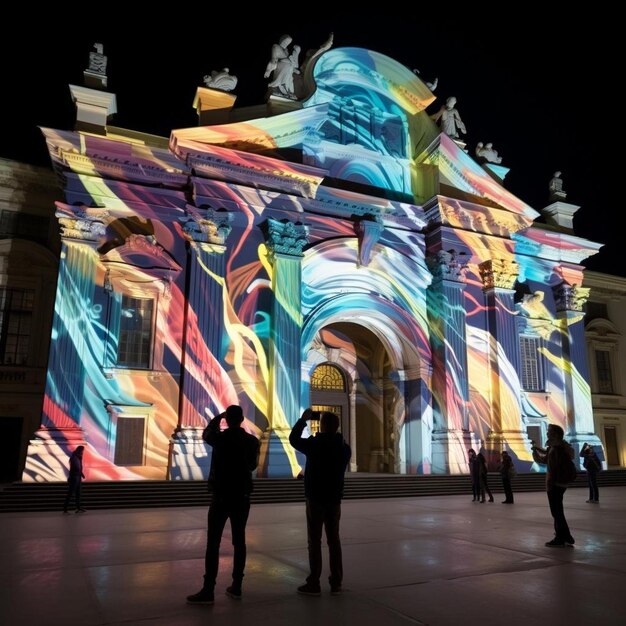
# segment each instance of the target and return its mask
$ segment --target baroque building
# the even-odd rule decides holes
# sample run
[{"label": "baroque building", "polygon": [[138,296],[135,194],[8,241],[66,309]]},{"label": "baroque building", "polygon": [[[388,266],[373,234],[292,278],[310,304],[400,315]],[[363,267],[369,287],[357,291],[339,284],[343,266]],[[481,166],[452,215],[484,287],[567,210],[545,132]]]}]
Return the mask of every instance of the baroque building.
[{"label": "baroque building", "polygon": [[350,471],[398,473],[466,473],[468,447],[482,448],[492,461],[506,448],[520,471],[536,470],[530,452],[531,439],[543,441],[548,421],[560,424],[577,450],[584,441],[600,446],[592,411],[584,321],[583,261],[601,246],[574,235],[570,223],[575,207],[558,199],[545,210],[546,223],[536,222],[541,214],[504,188],[505,166],[474,160],[460,142],[441,132],[425,111],[436,98],[414,73],[381,53],[347,47],[313,55],[305,65],[294,96],[272,95],[264,107],[231,110],[236,97],[216,89],[199,87],[195,102],[202,126],[172,131],[169,141],[109,126],[106,119],[115,109],[115,95],[94,88],[71,87],[79,115],[76,131],[43,129],[53,166],[63,183],[63,197],[55,203],[62,245],[42,422],[29,446],[23,480],[63,480],[68,456],[78,443],[86,446],[87,479],[197,479],[206,476],[211,453],[200,437],[208,418],[236,402],[244,408],[245,428],[261,438],[260,477],[296,476],[302,463],[288,443],[289,430],[305,406],[336,411],[353,453]]}]

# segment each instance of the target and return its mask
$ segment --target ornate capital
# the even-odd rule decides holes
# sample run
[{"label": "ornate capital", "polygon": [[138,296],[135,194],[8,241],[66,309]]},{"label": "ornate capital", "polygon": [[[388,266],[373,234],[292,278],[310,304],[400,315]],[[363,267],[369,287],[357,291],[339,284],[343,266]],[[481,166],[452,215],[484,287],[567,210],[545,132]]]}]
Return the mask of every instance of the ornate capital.
[{"label": "ornate capital", "polygon": [[208,243],[220,245],[224,245],[226,240],[232,229],[231,223],[233,219],[233,214],[226,211],[218,211],[210,209],[206,211],[201,211],[195,208],[187,207],[187,211],[190,217],[184,225],[183,230],[188,239],[200,243]]},{"label": "ornate capital", "polygon": [[281,254],[295,256],[303,256],[303,248],[308,244],[306,225],[299,222],[295,223],[285,220],[280,221],[270,218],[260,226],[266,237],[266,244],[272,256],[276,254]]},{"label": "ornate capital", "polygon": [[468,268],[468,264],[464,254],[453,251],[446,251],[440,250],[434,255],[426,258],[427,264],[435,280],[447,280],[457,282],[464,282]]},{"label": "ornate capital", "polygon": [[573,286],[563,283],[554,288],[555,303],[557,311],[570,311],[583,312],[583,307],[589,296],[590,288],[584,288],[573,284]]},{"label": "ornate capital", "polygon": [[478,265],[484,291],[495,288],[513,290],[515,282],[519,274],[519,265],[515,261],[500,259],[491,259]]},{"label": "ornate capital", "polygon": [[379,216],[375,215],[368,215],[364,218],[357,221],[354,226],[357,236],[359,244],[359,265],[365,267],[369,264],[371,257],[371,253],[374,246],[378,241],[384,229],[384,227]]},{"label": "ornate capital", "polygon": [[101,222],[94,221],[87,219],[60,217],[59,221],[62,239],[75,239],[93,242],[97,241],[105,235],[105,225]]}]

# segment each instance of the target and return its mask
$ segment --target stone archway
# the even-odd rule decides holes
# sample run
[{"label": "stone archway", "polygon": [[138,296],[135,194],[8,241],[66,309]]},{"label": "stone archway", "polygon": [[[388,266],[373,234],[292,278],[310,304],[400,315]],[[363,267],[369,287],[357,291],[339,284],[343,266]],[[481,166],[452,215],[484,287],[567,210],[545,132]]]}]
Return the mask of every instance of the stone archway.
[{"label": "stone archway", "polygon": [[347,322],[340,322],[327,325],[319,331],[312,345],[308,361],[310,388],[310,405],[317,410],[331,410],[340,414],[342,433],[351,446],[353,453],[350,465],[350,471],[378,473],[400,473],[399,425],[396,419],[396,407],[402,400],[400,392],[393,381],[395,370],[383,343],[372,331],[359,324]]}]

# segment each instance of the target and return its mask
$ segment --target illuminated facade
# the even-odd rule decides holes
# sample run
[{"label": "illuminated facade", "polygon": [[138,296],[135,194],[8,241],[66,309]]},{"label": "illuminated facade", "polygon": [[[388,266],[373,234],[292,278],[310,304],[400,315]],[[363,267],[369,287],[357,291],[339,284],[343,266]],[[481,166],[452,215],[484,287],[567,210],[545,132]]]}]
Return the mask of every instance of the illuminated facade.
[{"label": "illuminated facade", "polygon": [[467,473],[466,450],[472,446],[494,454],[507,447],[521,471],[532,469],[529,436],[543,438],[548,421],[562,424],[571,443],[600,443],[594,430],[584,331],[582,261],[601,247],[562,229],[532,224],[540,214],[501,186],[506,167],[479,164],[434,125],[425,110],[435,97],[414,73],[384,55],[348,47],[324,53],[303,78],[310,94],[297,102],[271,98],[268,117],[173,131],[167,147],[157,139],[109,128],[101,134],[43,129],[53,163],[65,179],[64,201],[56,204],[63,242],[42,425],[30,445],[24,480],[63,480],[69,452],[79,443],[86,445],[88,479],[197,479],[206,475],[210,452],[200,438],[208,417],[236,402],[244,408],[246,428],[261,438],[260,477],[291,476],[301,471],[298,457],[288,443],[289,430],[305,406],[330,407],[341,415],[342,432],[353,449],[352,471],[400,473]]}]

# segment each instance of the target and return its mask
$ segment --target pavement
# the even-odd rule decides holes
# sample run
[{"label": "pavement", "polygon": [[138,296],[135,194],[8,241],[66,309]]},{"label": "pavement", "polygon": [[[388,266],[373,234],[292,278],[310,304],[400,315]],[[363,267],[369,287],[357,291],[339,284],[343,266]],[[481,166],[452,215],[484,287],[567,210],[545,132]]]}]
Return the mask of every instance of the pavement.
[{"label": "pavement", "polygon": [[565,496],[565,512],[577,545],[572,548],[550,548],[543,546],[554,534],[545,493],[517,493],[514,506],[501,504],[502,494],[496,494],[496,503],[472,503],[471,495],[359,500],[343,502],[341,528],[344,562],[344,592],[340,595],[329,594],[326,547],[321,597],[297,595],[296,587],[304,583],[308,568],[304,504],[267,504],[252,506],[247,532],[248,558],[242,600],[234,600],[223,593],[230,582],[232,551],[228,524],[223,541],[215,605],[187,606],[185,597],[201,588],[206,534],[205,507],[88,511],[84,514],[40,513],[0,513],[0,622],[3,626],[56,625],[192,626],[201,624],[318,626],[322,624],[356,624],[360,626],[441,625],[471,624],[512,626],[533,624],[621,626],[626,623],[626,487],[602,488],[598,505],[585,503],[587,489],[570,489]]}]

